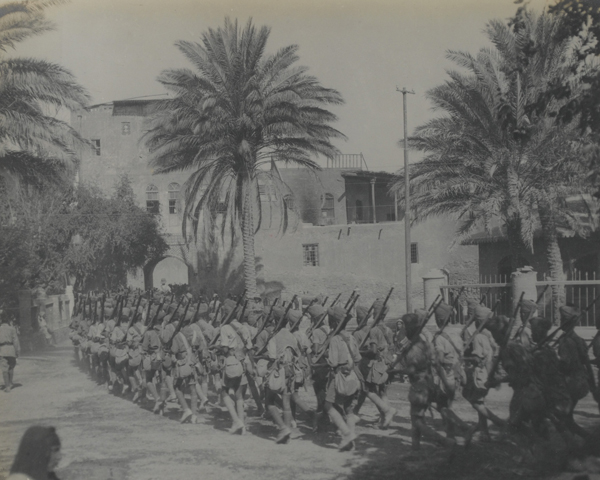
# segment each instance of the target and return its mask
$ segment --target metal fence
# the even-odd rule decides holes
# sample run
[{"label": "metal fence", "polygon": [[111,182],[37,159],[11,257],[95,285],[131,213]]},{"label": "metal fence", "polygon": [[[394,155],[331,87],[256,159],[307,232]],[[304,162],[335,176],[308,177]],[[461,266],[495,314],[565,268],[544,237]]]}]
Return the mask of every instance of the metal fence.
[{"label": "metal fence", "polygon": [[[491,309],[495,309],[496,314],[512,316],[512,301],[510,277],[498,275],[480,276],[480,283],[474,284],[451,284],[440,287],[446,301],[452,304],[460,290],[464,287],[459,303],[458,313],[453,319],[452,323],[464,324],[467,317],[467,301],[471,299],[477,301]],[[565,288],[565,302],[583,310],[600,294],[600,280],[596,280],[596,273],[591,274],[574,271],[569,273],[566,281],[554,282],[547,279],[536,281],[538,297],[543,293],[539,303],[541,309],[540,313],[545,317],[558,321],[558,312],[554,312],[554,306],[552,302],[552,287]],[[581,316],[580,326],[593,327],[600,319],[600,301]]]},{"label": "metal fence", "polygon": [[446,301],[451,304],[453,304],[457,295],[464,288],[460,297],[457,313],[451,321],[455,324],[464,324],[467,317],[467,301],[473,300],[495,311],[496,314],[503,315],[512,315],[511,308],[512,308],[511,297],[511,288],[510,277],[506,275],[482,275],[480,278],[480,283],[472,284],[451,284],[442,287],[442,292]]},{"label": "metal fence", "polygon": [[[600,292],[600,280],[598,280],[595,272],[590,273],[574,270],[568,274],[567,281],[555,282],[548,280],[543,280],[536,282],[539,296],[548,285],[549,287],[544,292],[543,297],[539,303],[543,309],[543,316],[558,321],[558,312],[554,312],[554,306],[552,302],[552,287],[564,288],[565,298],[565,303],[573,305],[583,311],[596,297]],[[580,320],[580,326],[593,327],[600,318],[600,304],[594,304],[588,311],[583,313]]]}]

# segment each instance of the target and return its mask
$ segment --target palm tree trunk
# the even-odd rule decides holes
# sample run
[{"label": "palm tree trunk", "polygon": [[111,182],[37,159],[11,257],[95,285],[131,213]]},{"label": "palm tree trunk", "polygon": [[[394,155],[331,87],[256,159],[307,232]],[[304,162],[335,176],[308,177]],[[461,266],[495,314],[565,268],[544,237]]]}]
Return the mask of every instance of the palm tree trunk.
[{"label": "palm tree trunk", "polygon": [[[550,206],[544,203],[540,202],[538,209],[539,213],[545,247],[546,256],[552,281],[565,281],[565,277],[562,258],[558,242],[558,237],[555,219]],[[565,289],[563,285],[552,286],[552,310],[554,313],[553,323],[558,324],[558,310],[565,302]]]},{"label": "palm tree trunk", "polygon": [[247,291],[247,298],[251,299],[258,296],[257,285],[255,256],[254,235],[253,203],[252,188],[252,180],[248,179],[243,183],[244,192],[243,203],[244,201],[241,223],[243,250],[244,275],[245,287]]}]

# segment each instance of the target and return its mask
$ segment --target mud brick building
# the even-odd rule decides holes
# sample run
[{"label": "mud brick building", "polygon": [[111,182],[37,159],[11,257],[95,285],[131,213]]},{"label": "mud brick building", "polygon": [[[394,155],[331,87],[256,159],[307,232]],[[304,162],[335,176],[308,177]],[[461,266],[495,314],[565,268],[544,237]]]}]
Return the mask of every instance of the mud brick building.
[{"label": "mud brick building", "polygon": [[[370,171],[361,153],[330,158],[321,171],[314,172],[301,168],[273,168],[290,191],[276,193],[271,185],[258,182],[263,218],[255,243],[263,285],[278,284],[287,292],[315,294],[326,291],[349,291],[358,286],[366,300],[385,293],[392,286],[396,287],[391,306],[399,308],[404,304],[404,217],[394,196],[388,193],[391,173]],[[161,277],[171,283],[203,284],[216,275],[219,264],[226,258],[232,266],[241,260],[241,248],[230,250],[226,246],[208,242],[204,238],[197,246],[187,247],[181,234],[182,212],[181,190],[187,178],[186,172],[155,176],[148,164],[148,154],[142,137],[147,130],[146,120],[157,100],[135,99],[105,103],[72,113],[72,126],[93,145],[81,151],[80,181],[95,183],[109,194],[119,176],[128,174],[140,205],[159,216],[171,248],[164,258],[155,259],[129,280],[133,286],[148,287],[159,284]],[[477,246],[452,246],[455,224],[452,219],[436,219],[415,226],[412,230],[411,256],[414,306],[422,305],[422,277],[433,268],[442,269],[455,281],[473,281],[478,278]],[[281,232],[280,193],[290,209],[287,232]],[[212,258],[206,251],[214,250]]]}]

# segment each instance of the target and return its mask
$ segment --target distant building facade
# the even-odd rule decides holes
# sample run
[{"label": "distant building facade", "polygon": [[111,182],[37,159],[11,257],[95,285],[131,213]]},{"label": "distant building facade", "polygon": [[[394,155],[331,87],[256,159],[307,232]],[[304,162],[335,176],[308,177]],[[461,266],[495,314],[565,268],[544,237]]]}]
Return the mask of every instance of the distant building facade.
[{"label": "distant building facade", "polygon": [[[388,185],[393,176],[387,172],[370,172],[362,155],[342,155],[328,161],[327,168],[314,172],[304,168],[273,168],[290,191],[277,192],[268,184],[258,183],[262,213],[261,228],[255,238],[256,253],[262,267],[259,275],[265,280],[281,283],[287,292],[315,294],[322,292],[338,292],[361,288],[365,300],[384,295],[391,286],[396,287],[391,306],[404,304],[405,280],[403,212],[399,211],[397,199],[388,193]],[[169,283],[192,283],[192,276],[209,277],[215,273],[192,255],[187,255],[181,231],[182,217],[181,189],[189,175],[185,172],[154,176],[148,164],[148,154],[143,141],[147,118],[157,100],[125,100],[102,104],[72,113],[72,126],[93,145],[81,151],[80,181],[95,183],[108,194],[120,175],[128,175],[139,203],[150,212],[159,215],[171,249],[164,258],[155,259],[129,281],[132,285],[146,288],[159,285],[162,277]],[[473,281],[477,279],[478,267],[477,246],[460,246],[450,249],[456,224],[450,219],[436,219],[413,227],[411,245],[412,278],[415,307],[422,298],[422,276],[433,268],[445,269],[454,281]],[[286,234],[281,233],[282,218],[279,206],[283,199],[288,208],[288,228]],[[236,261],[241,261],[241,249],[235,252]]]}]

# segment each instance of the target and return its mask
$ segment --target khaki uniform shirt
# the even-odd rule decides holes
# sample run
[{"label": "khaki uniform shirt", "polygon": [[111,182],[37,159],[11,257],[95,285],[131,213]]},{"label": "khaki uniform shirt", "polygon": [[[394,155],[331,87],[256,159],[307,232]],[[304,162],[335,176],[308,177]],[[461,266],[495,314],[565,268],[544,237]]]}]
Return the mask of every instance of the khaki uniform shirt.
[{"label": "khaki uniform shirt", "polygon": [[20,346],[18,337],[15,328],[7,323],[0,324],[0,357],[18,357],[20,353]]}]

